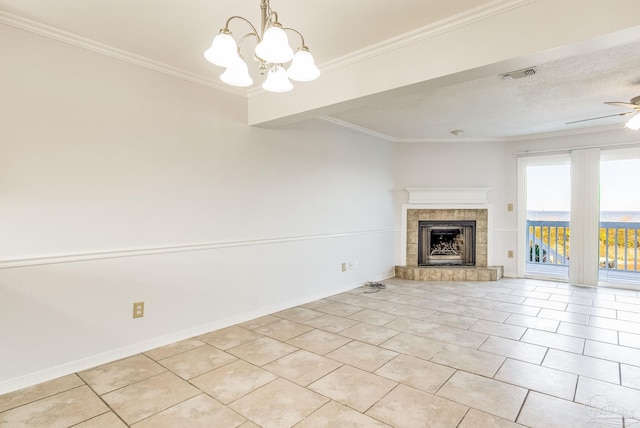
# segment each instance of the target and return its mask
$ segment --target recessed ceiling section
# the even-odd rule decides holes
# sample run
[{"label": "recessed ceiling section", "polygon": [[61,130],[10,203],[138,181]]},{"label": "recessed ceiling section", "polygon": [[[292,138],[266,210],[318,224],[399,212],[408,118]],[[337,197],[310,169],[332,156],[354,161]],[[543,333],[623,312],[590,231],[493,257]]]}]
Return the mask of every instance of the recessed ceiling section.
[{"label": "recessed ceiling section", "polygon": [[[640,41],[543,64],[533,64],[525,69],[536,69],[525,77],[516,79],[502,79],[510,70],[457,84],[394,97],[389,95],[383,99],[358,108],[331,114],[331,119],[387,136],[396,141],[444,140],[513,138],[525,135],[567,131],[590,127],[623,124],[629,117],[617,116],[567,125],[567,122],[620,113],[624,109],[603,104],[607,101],[628,101],[640,93]],[[464,137],[452,137],[451,129],[465,129]]]}]

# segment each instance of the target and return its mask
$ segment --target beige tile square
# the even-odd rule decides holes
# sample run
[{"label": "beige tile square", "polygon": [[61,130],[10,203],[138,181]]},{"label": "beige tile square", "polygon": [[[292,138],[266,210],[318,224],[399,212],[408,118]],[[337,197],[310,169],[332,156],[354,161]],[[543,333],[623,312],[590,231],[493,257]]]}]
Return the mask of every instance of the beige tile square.
[{"label": "beige tile square", "polygon": [[231,408],[260,426],[267,427],[290,427],[309,415],[329,401],[327,398],[295,384],[284,379],[278,379],[229,404]]},{"label": "beige tile square", "polygon": [[456,427],[469,408],[462,405],[404,385],[399,385],[394,390],[380,400],[366,413],[395,427],[404,427],[408,428],[421,427]]},{"label": "beige tile square", "polygon": [[632,366],[621,364],[621,380],[622,386],[628,387],[640,390],[640,367]]},{"label": "beige tile square", "polygon": [[517,428],[523,426],[513,422],[479,411],[475,409],[470,409],[458,428]]},{"label": "beige tile square", "polygon": [[304,324],[323,330],[333,333],[337,333],[351,326],[358,324],[358,321],[353,320],[342,317],[327,314],[323,316],[313,319],[304,323]]},{"label": "beige tile square", "polygon": [[510,339],[519,340],[524,335],[526,328],[518,326],[510,325],[498,322],[480,320],[468,329],[472,331],[478,332]]},{"label": "beige tile square", "polygon": [[331,301],[327,299],[318,299],[301,305],[299,306],[309,309],[315,309],[321,306],[331,303]]},{"label": "beige tile square", "polygon": [[555,332],[559,325],[559,321],[523,315],[517,314],[512,314],[505,322],[506,324],[510,324],[528,328],[546,331],[551,332]]},{"label": "beige tile square", "polygon": [[198,390],[171,372],[166,372],[106,394],[102,397],[117,414],[129,424],[137,422],[174,405],[200,394]]},{"label": "beige tile square", "polygon": [[617,362],[638,366],[640,359],[640,349],[631,348],[627,347],[587,340],[584,349],[584,355],[586,355]]},{"label": "beige tile square", "polygon": [[246,329],[253,330],[255,329],[279,320],[280,318],[276,317],[272,315],[268,315],[260,317],[237,325]]},{"label": "beige tile square", "polygon": [[351,341],[351,339],[332,333],[321,330],[315,329],[289,340],[287,343],[320,355],[324,355],[338,348]]},{"label": "beige tile square", "polygon": [[234,361],[237,358],[208,344],[189,351],[161,360],[160,363],[184,379],[189,379]]},{"label": "beige tile square", "polygon": [[84,383],[76,374],[72,374],[49,381],[6,394],[0,396],[0,412],[5,411],[44,398],[84,385]]},{"label": "beige tile square", "polygon": [[389,428],[389,426],[383,423],[334,401],[331,401],[322,407],[296,425],[295,428],[333,428],[338,427]]},{"label": "beige tile square", "polygon": [[455,369],[407,355],[399,355],[375,371],[375,374],[382,376],[400,383],[408,385],[426,392],[435,393],[454,373]]},{"label": "beige tile square", "polygon": [[[220,349],[225,350],[254,340],[263,337],[263,336],[248,329],[238,326],[231,326],[199,336],[199,339],[207,343]],[[278,318],[273,317],[273,322],[278,321]],[[258,326],[256,322],[256,328],[262,327],[262,325]]]},{"label": "beige tile square", "polygon": [[449,326],[440,326],[440,327],[430,332],[425,334],[425,337],[465,347],[476,348],[480,346],[489,336],[487,334],[474,332]]},{"label": "beige tile square", "polygon": [[[469,307],[460,314],[464,316],[476,317],[474,318],[485,320],[497,322],[503,322],[509,317],[510,313],[500,311],[496,311],[488,308],[476,307]],[[462,301],[460,303],[468,304],[466,302]],[[491,307],[495,303],[491,302]]]},{"label": "beige tile square", "polygon": [[378,345],[383,342],[398,334],[399,331],[365,323],[361,323],[348,328],[340,332],[340,335],[344,336],[374,345]]},{"label": "beige tile square", "polygon": [[590,325],[596,327],[618,330],[624,332],[635,334],[640,334],[640,323],[615,319],[606,318],[595,316],[590,317]]},{"label": "beige tile square", "polygon": [[166,371],[166,369],[162,366],[143,354],[140,354],[110,363],[77,373],[90,387],[100,395],[151,377]]},{"label": "beige tile square", "polygon": [[528,329],[522,338],[521,341],[551,348],[575,353],[582,354],[585,343],[584,339],[553,333],[532,329]]},{"label": "beige tile square", "polygon": [[156,361],[173,356],[174,355],[205,345],[205,343],[199,340],[194,338],[190,338],[185,340],[169,344],[168,345],[153,349],[144,353],[148,357]]},{"label": "beige tile square", "polygon": [[476,318],[468,317],[460,314],[442,313],[438,312],[428,317],[428,321],[447,326],[452,327],[463,329],[467,329],[479,320]]},{"label": "beige tile square", "polygon": [[333,303],[328,305],[320,307],[316,310],[329,314],[337,316],[344,317],[354,314],[364,309],[362,307],[354,306],[344,303]]},{"label": "beige tile square", "polygon": [[327,354],[328,357],[333,359],[367,371],[373,371],[380,367],[398,355],[399,353],[354,340],[347,344]]},{"label": "beige tile square", "polygon": [[545,428],[554,427],[561,428],[565,427],[578,428],[592,428],[598,425],[599,420],[604,423],[598,426],[617,427],[622,428],[622,417],[611,414],[607,412],[600,412],[586,406],[535,392],[530,392],[519,416],[517,422],[526,426],[536,428]]},{"label": "beige tile square", "polygon": [[[318,311],[303,307],[294,307],[278,312],[274,314],[275,316],[299,323],[303,323],[310,320],[318,317],[324,315],[324,313]],[[326,301],[326,305],[330,303],[329,301]],[[318,306],[324,306],[323,304]]]},{"label": "beige tile square", "polygon": [[397,385],[397,383],[379,376],[348,366],[343,366],[317,381],[311,384],[308,388],[330,398],[361,412],[365,411]]},{"label": "beige tile square", "polygon": [[398,316],[387,313],[379,311],[369,309],[365,309],[348,317],[352,319],[374,325],[382,326],[396,319]]},{"label": "beige tile square", "polygon": [[300,385],[305,386],[315,381],[336,369],[343,364],[336,361],[304,350],[300,350],[268,364],[263,368],[279,376],[294,382]]},{"label": "beige tile square", "polygon": [[491,336],[477,349],[487,352],[539,365],[546,354],[548,348],[540,346],[512,340],[493,336]]},{"label": "beige tile square", "polygon": [[584,325],[588,325],[589,321],[589,316],[585,314],[580,314],[572,312],[568,312],[564,310],[542,309],[537,317],[550,319],[575,324]]},{"label": "beige tile square", "polygon": [[[401,317],[410,318],[423,321],[437,311],[417,307],[404,304],[393,304],[393,306],[385,310],[387,313]],[[385,327],[392,328],[388,325],[385,325]]]},{"label": "beige tile square", "polygon": [[570,336],[615,344],[618,344],[618,332],[614,330],[602,329],[596,327],[592,327],[564,322],[561,322],[559,327],[557,333]]},{"label": "beige tile square", "polygon": [[501,356],[473,349],[461,347],[456,345],[448,344],[438,352],[430,361],[485,376],[491,377],[495,374],[506,358]]},{"label": "beige tile square", "polygon": [[469,373],[458,371],[452,377],[439,391],[437,395],[465,405],[508,420],[514,421],[521,407],[527,393],[526,389],[515,386]]},{"label": "beige tile square", "polygon": [[496,303],[492,309],[499,311],[507,312],[535,317],[541,309],[536,307],[528,306],[524,306],[517,304],[502,302],[498,302],[500,303]]},{"label": "beige tile square", "polygon": [[612,309],[599,308],[595,307],[582,305],[578,304],[568,304],[566,311],[572,312],[603,317],[616,318],[616,311]]},{"label": "beige tile square", "polygon": [[253,330],[256,332],[280,341],[285,341],[312,330],[314,328],[309,326],[287,320],[281,320]]},{"label": "beige tile square", "polygon": [[93,418],[74,426],[74,428],[128,428],[121,419],[112,412],[109,412]]},{"label": "beige tile square", "polygon": [[576,392],[575,401],[598,409],[618,414],[626,418],[633,419],[636,424],[640,419],[640,390],[630,388],[580,376]]},{"label": "beige tile square", "polygon": [[205,394],[201,394],[158,413],[138,423],[132,425],[133,428],[184,428],[237,427],[243,423],[246,419]]},{"label": "beige tile square", "polygon": [[418,336],[410,335],[411,334],[401,333],[380,345],[381,347],[420,358],[426,359],[430,359],[446,345],[446,343]]},{"label": "beige tile square", "polygon": [[221,402],[227,404],[260,387],[278,378],[272,373],[247,362],[242,360],[238,360],[229,364],[199,376],[190,380],[192,384]]},{"label": "beige tile square", "polygon": [[79,423],[109,411],[107,407],[93,391],[88,386],[80,386],[16,408],[0,413],[0,427],[26,427],[65,428]]},{"label": "beige tile square", "polygon": [[386,328],[422,336],[426,336],[431,332],[441,327],[441,325],[433,322],[417,319],[405,317],[401,317],[385,325]]},{"label": "beige tile square", "polygon": [[577,382],[577,375],[565,372],[515,360],[507,359],[494,377],[495,379],[568,400],[572,400],[574,395]]},{"label": "beige tile square", "polygon": [[[634,334],[629,333],[619,332],[619,344],[623,346],[631,347],[640,349],[640,335]],[[598,340],[597,338],[593,338],[594,340]],[[610,343],[615,343],[614,341]]]},{"label": "beige tile square", "polygon": [[230,353],[249,362],[258,366],[261,366],[291,353],[296,351],[298,348],[267,337],[263,337],[227,350]]},{"label": "beige tile square", "polygon": [[[545,300],[547,299],[526,298],[523,304],[529,306],[534,306],[542,308],[549,309],[557,311],[563,311],[567,308],[567,303],[555,301]],[[543,316],[541,315],[546,312],[543,309],[538,316]],[[576,320],[581,318],[579,316]],[[566,322],[567,320],[562,319]]]},{"label": "beige tile square", "polygon": [[618,363],[592,357],[551,349],[550,348],[544,360],[543,366],[565,371],[612,383],[620,384],[620,368]]}]

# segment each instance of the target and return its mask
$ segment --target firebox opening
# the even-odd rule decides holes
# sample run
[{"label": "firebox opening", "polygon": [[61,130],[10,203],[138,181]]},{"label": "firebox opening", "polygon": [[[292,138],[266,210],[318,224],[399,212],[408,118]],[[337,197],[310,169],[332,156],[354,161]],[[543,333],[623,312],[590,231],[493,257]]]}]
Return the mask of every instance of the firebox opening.
[{"label": "firebox opening", "polygon": [[475,266],[475,221],[455,221],[419,221],[418,248],[418,266],[444,265],[454,265]]}]

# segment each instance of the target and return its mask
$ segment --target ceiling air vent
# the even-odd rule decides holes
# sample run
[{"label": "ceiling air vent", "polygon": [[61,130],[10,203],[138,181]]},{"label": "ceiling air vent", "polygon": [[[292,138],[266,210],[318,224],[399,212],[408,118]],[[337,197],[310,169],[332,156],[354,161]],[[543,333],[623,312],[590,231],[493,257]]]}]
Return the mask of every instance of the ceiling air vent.
[{"label": "ceiling air vent", "polygon": [[534,75],[537,71],[537,67],[530,67],[528,68],[515,71],[514,71],[504,74],[501,75],[502,80],[515,80]]}]

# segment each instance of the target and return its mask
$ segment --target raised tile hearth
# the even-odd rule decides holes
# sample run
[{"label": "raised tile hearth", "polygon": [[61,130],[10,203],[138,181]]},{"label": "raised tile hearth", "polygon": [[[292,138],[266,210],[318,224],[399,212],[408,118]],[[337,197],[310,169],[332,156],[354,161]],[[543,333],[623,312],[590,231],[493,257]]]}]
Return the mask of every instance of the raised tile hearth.
[{"label": "raised tile hearth", "polygon": [[395,266],[395,277],[401,279],[428,281],[496,281],[503,277],[503,266],[472,267],[460,266],[450,266],[440,267],[430,266],[426,267],[406,266]]}]

